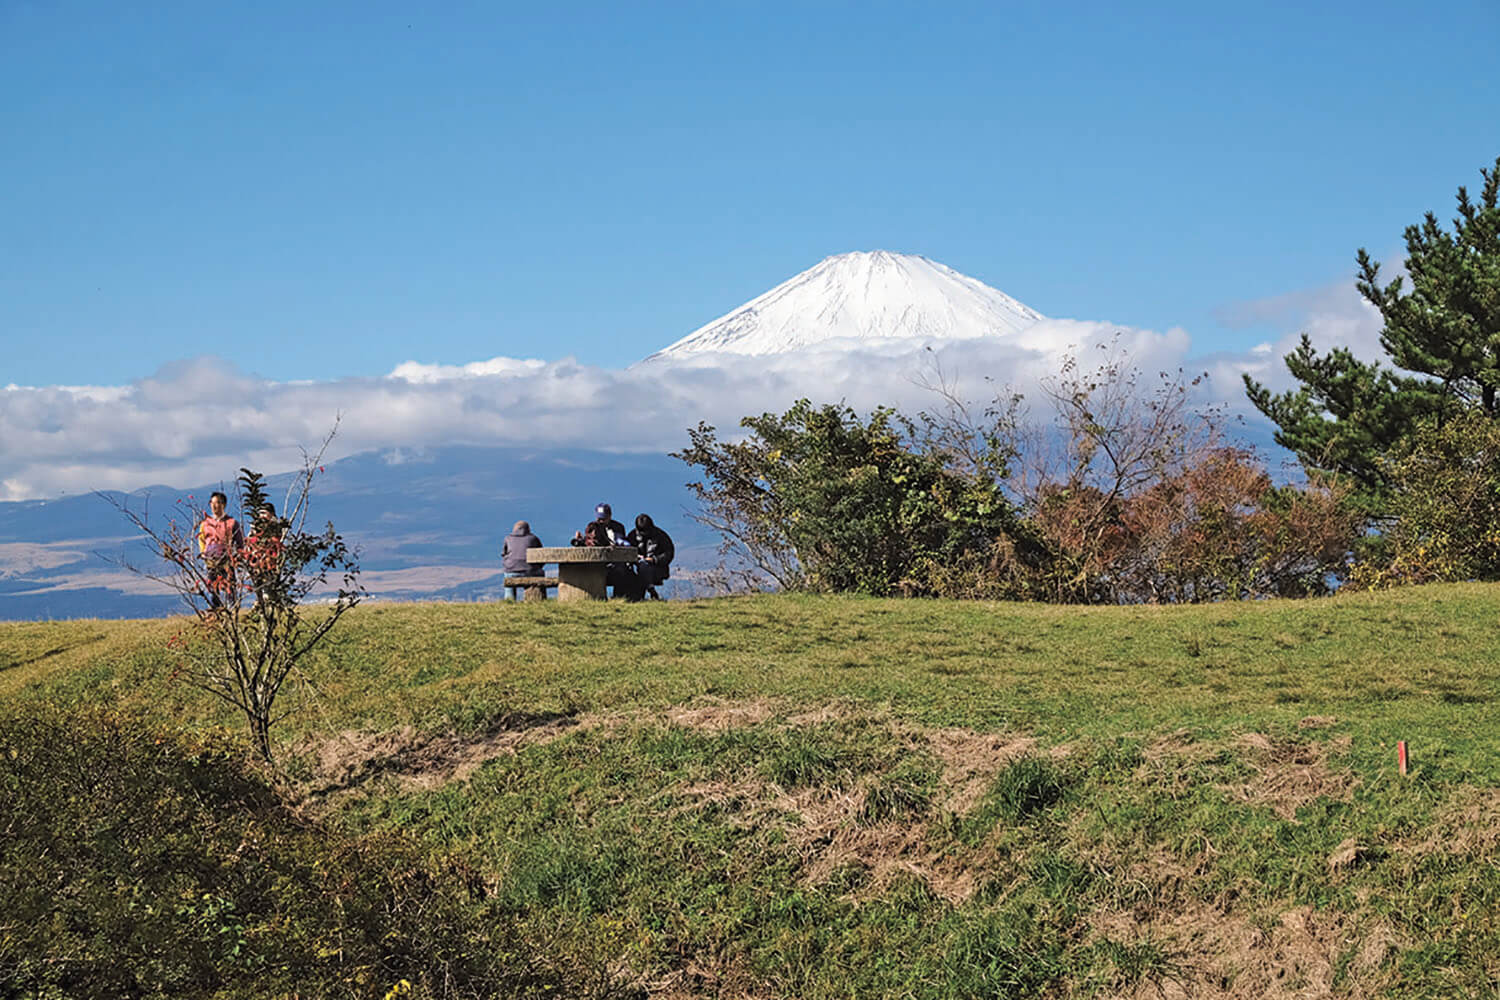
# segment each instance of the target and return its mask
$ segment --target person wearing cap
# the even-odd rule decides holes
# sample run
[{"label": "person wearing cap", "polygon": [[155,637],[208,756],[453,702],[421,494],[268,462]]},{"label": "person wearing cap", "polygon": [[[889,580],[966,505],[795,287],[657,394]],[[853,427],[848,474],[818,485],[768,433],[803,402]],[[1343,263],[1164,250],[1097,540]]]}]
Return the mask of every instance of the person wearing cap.
[{"label": "person wearing cap", "polygon": [[[539,537],[532,533],[529,523],[523,519],[515,523],[511,534],[505,538],[502,547],[502,564],[505,574],[513,576],[544,576],[545,564],[528,563],[527,550],[543,545]],[[524,588],[518,587],[507,587],[507,595],[510,599],[518,601],[522,599]]]},{"label": "person wearing cap", "polygon": [[620,522],[613,520],[611,506],[607,503],[601,503],[595,506],[595,518],[581,532],[576,532],[572,540],[572,545],[594,547],[620,545],[626,545],[627,530]]},{"label": "person wearing cap", "polygon": [[[608,503],[601,503],[595,506],[595,518],[580,532],[576,532],[572,540],[572,545],[593,547],[620,546],[628,545],[626,528],[612,517],[612,509]],[[623,596],[630,601],[642,600],[642,592],[636,575],[627,563],[609,563],[606,572],[606,585],[611,588],[615,597]]]}]

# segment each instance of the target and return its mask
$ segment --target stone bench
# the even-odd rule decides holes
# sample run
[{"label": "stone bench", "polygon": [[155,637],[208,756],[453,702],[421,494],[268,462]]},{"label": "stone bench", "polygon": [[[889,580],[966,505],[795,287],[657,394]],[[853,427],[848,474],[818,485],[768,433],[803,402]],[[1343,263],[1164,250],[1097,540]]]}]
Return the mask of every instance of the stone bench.
[{"label": "stone bench", "polygon": [[638,551],[632,546],[607,546],[597,547],[568,546],[564,547],[534,547],[527,550],[527,558],[534,564],[558,564],[558,601],[601,600],[607,597],[607,574],[610,564],[634,565]]},{"label": "stone bench", "polygon": [[525,600],[545,600],[547,587],[559,587],[559,579],[543,576],[511,576],[504,578],[504,586],[508,588],[517,587],[526,589]]}]

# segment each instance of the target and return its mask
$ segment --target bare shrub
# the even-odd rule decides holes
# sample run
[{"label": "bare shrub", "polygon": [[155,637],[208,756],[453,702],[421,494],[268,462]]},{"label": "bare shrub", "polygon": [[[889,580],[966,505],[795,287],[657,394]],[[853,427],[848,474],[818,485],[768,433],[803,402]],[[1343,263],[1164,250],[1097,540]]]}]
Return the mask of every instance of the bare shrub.
[{"label": "bare shrub", "polygon": [[192,615],[189,625],[168,642],[178,676],[242,711],[257,755],[271,762],[270,728],[285,715],[277,700],[302,659],[365,594],[358,582],[358,559],[329,521],[322,532],[308,531],[309,504],[315,477],[322,469],[322,456],[333,436],[332,431],[315,454],[304,454],[304,465],[289,486],[279,515],[269,506],[262,475],[243,468],[239,480],[239,509],[253,520],[250,536],[214,555],[199,542],[199,530],[207,512],[179,502],[165,517],[152,517],[148,503],[133,509],[127,500],[106,497],[145,538],[159,562],[149,569],[126,563],[126,567],[174,591]]}]

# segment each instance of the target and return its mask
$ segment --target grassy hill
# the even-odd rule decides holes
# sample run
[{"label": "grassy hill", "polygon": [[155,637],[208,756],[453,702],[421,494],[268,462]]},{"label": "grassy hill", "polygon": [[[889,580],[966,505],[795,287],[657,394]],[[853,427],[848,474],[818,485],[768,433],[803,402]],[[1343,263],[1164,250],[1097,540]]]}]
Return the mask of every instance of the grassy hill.
[{"label": "grassy hill", "polygon": [[[291,995],[316,978],[327,994],[738,996],[748,997],[1489,996],[1500,984],[1500,587],[1467,584],[1320,600],[1169,608],[1089,608],[773,596],[648,605],[390,605],[359,608],[318,656],[279,731],[280,776],[266,777],[243,763],[235,717],[172,675],[168,642],[183,620],[0,624],[0,829],[79,829],[88,847],[67,864],[19,834],[0,847],[0,960],[24,968],[0,992],[68,988],[55,939],[25,928],[66,917],[77,941],[110,941],[120,964],[150,967],[120,993]],[[199,964],[167,963],[157,947],[89,924],[125,893],[151,909],[161,935],[204,940]],[[160,853],[143,859],[112,816],[153,810],[167,826],[180,813],[191,863]],[[183,892],[234,903],[236,918],[162,914]],[[320,899],[376,929],[361,938]],[[1411,774],[1396,774],[1396,741],[1410,745]],[[68,911],[66,886],[92,900],[90,911]],[[21,893],[41,867],[56,888]],[[419,910],[451,930],[430,934]]]}]

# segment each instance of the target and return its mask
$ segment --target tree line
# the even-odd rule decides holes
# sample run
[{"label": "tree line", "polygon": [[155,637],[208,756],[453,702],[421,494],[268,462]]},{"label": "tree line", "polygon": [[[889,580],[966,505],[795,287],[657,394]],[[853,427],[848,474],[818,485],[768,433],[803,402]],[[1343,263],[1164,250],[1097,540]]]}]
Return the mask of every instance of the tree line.
[{"label": "tree line", "polygon": [[864,416],[846,406],[799,401],[784,413],[746,417],[733,441],[700,422],[676,456],[695,470],[699,520],[721,535],[724,586],[1084,603],[1182,602],[1321,594],[1342,586],[1368,588],[1443,580],[1500,578],[1500,170],[1498,157],[1475,200],[1460,186],[1451,232],[1432,213],[1406,230],[1405,276],[1382,284],[1379,264],[1360,248],[1356,288],[1381,313],[1384,360],[1363,361],[1341,346],[1319,355],[1307,335],[1285,361],[1298,385],[1278,395],[1246,375],[1248,400],[1276,426],[1275,440],[1295,455],[1305,475],[1298,484],[1276,484],[1261,458],[1225,435],[1223,413],[1192,406],[1197,379],[1179,371],[1148,377],[1108,344],[1098,360],[1071,358],[1042,387],[1044,414],[1032,421],[1021,397],[1003,393],[981,410],[962,401],[939,371],[928,383],[937,405],[912,416],[884,406]]}]

